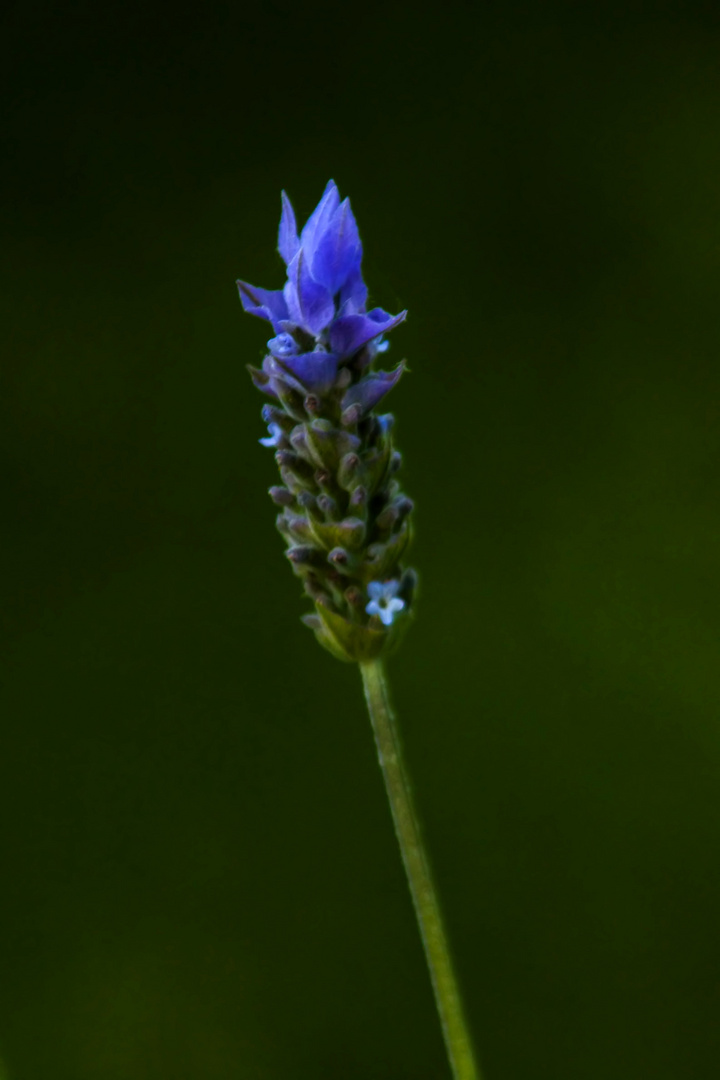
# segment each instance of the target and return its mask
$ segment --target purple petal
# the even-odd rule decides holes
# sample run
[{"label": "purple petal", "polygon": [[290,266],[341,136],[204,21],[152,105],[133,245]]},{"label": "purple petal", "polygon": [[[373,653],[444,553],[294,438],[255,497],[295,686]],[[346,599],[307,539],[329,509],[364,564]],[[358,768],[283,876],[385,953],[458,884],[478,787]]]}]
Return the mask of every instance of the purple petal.
[{"label": "purple petal", "polygon": [[306,388],[304,386],[285,365],[284,361],[280,361],[271,355],[266,355],[263,361],[262,369],[264,373],[270,377],[270,382],[275,388],[278,397],[276,383],[283,383],[304,396],[306,392]]},{"label": "purple petal", "polygon": [[369,412],[394,386],[398,381],[403,373],[405,365],[401,363],[393,372],[372,372],[350,387],[343,397],[341,407],[343,411],[354,404],[360,405],[364,413]]},{"label": "purple petal", "polygon": [[307,390],[322,392],[331,386],[336,376],[338,360],[337,356],[331,353],[318,351],[285,357],[280,362],[284,368],[293,374]]},{"label": "purple petal", "polygon": [[404,311],[394,317],[377,307],[366,315],[359,314],[342,316],[333,323],[330,332],[330,340],[331,348],[342,358],[350,356],[373,338],[392,329],[405,319],[407,312]]},{"label": "purple petal", "polygon": [[314,280],[308,267],[304,249],[301,248],[288,267],[288,281],[285,287],[284,294],[289,312],[290,319],[313,335],[319,334],[332,320],[334,313],[334,306],[332,296],[324,286]]},{"label": "purple petal", "polygon": [[317,242],[327,227],[340,202],[338,190],[334,181],[330,180],[327,185],[319,203],[311,215],[301,233],[300,242],[305,249],[308,256],[312,258]]},{"label": "purple petal", "polygon": [[364,313],[367,297],[367,287],[363,280],[361,271],[359,267],[352,272],[341,289],[339,301],[339,315],[347,315]]},{"label": "purple petal", "polygon": [[237,284],[241,301],[245,311],[270,321],[277,331],[280,321],[288,319],[288,309],[282,290],[267,290],[253,286],[238,279]]},{"label": "purple petal", "polygon": [[292,206],[284,190],[281,194],[282,204],[282,211],[278,239],[278,250],[287,266],[297,254],[299,247],[295,214]]},{"label": "purple petal", "polygon": [[332,296],[338,292],[352,274],[359,269],[362,257],[362,248],[356,222],[350,206],[349,199],[345,199],[337,209],[325,230],[316,236],[315,250],[312,259],[312,272],[315,279],[327,287]]}]

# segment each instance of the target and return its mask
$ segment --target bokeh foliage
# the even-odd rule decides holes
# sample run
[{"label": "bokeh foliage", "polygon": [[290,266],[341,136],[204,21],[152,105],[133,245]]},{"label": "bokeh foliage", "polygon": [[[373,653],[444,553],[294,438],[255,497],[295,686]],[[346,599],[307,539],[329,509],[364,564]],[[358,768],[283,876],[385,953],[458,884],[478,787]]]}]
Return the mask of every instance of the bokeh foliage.
[{"label": "bokeh foliage", "polygon": [[282,185],[307,214],[331,174],[351,196],[362,230],[373,299],[390,310],[411,309],[391,348],[412,370],[392,396],[418,521],[414,561],[422,573],[418,617],[390,672],[469,1011],[489,1080],[696,1080],[717,1075],[720,730],[719,417],[720,87],[718,10],[710,4],[444,4],[440,7],[220,6],[180,18],[157,3],[116,8],[42,2],[3,14],[8,84],[0,443],[3,459],[3,743],[0,758],[0,1047],[12,1080],[226,1080],[434,1080],[448,1073],[356,674],[323,654],[296,620],[303,609],[272,524],[273,463],[255,442],[264,430],[243,364],[262,358],[263,326],[241,315],[233,280],[282,281],[272,243]]}]

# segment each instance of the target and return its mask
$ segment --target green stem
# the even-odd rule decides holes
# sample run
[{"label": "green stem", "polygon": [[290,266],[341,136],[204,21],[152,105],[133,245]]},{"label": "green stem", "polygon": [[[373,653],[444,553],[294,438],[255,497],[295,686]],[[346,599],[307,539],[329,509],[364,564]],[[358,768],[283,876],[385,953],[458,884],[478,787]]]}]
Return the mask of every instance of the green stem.
[{"label": "green stem", "polygon": [[423,942],[454,1080],[483,1080],[475,1061],[441,916],[439,905],[413,804],[395,718],[391,707],[382,663],[378,660],[360,664],[366,698],[391,809]]}]

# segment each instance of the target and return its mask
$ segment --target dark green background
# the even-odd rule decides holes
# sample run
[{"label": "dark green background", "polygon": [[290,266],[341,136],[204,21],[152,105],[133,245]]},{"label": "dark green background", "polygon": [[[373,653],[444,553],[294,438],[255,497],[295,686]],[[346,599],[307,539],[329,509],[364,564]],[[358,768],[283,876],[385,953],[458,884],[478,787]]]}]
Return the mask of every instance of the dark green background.
[{"label": "dark green background", "polygon": [[359,216],[373,301],[411,316],[393,336],[392,359],[409,358],[412,371],[392,395],[408,490],[417,501],[418,618],[389,673],[486,1080],[697,1080],[720,1072],[720,664],[720,373],[720,17],[711,3],[352,5],[124,6],[40,3],[2,15],[5,127],[1,399],[4,689],[0,751],[0,1052],[12,1080],[443,1080],[448,1070],[355,670],[327,657],[297,620],[305,607],[283,555],[266,490],[276,475],[244,364],[260,360],[267,327],[242,314],[233,279],[279,287],[283,269],[274,249],[281,186],[306,216],[333,175]]}]

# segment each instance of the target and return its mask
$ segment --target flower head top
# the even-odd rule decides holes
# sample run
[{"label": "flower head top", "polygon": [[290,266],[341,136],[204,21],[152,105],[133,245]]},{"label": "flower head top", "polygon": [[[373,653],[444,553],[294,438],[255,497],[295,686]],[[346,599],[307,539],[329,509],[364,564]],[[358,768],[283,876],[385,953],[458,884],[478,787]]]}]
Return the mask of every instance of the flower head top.
[{"label": "flower head top", "polygon": [[284,192],[277,247],[288,271],[283,289],[267,290],[238,281],[243,309],[269,322],[274,330],[261,369],[249,368],[254,384],[272,400],[262,411],[270,434],[259,442],[274,449],[284,486],[271,488],[271,496],[282,509],[276,524],[288,543],[287,556],[317,611],[304,619],[324,646],[343,660],[363,660],[379,655],[396,635],[410,608],[415,578],[413,571],[402,570],[401,559],[410,538],[409,517],[413,502],[404,496],[395,477],[401,458],[392,446],[392,415],[375,415],[373,409],[396,384],[403,372],[403,363],[390,372],[373,370],[374,361],[389,347],[383,336],[406,318],[406,311],[394,316],[377,307],[367,311],[367,289],[361,273],[362,246],[349,199],[342,200],[332,180],[299,235],[292,206]]},{"label": "flower head top", "polygon": [[[238,280],[240,298],[245,310],[270,322],[276,335],[267,342],[270,356],[296,377],[306,389],[323,389],[334,377],[340,364],[404,320],[407,312],[394,316],[379,308],[366,311],[367,289],[361,273],[362,247],[355,219],[348,198],[341,202],[337,187],[332,179],[299,236],[293,207],[283,191],[278,249],[287,267],[287,281],[282,289],[268,291]],[[263,370],[271,379],[275,373],[270,362]]]}]

